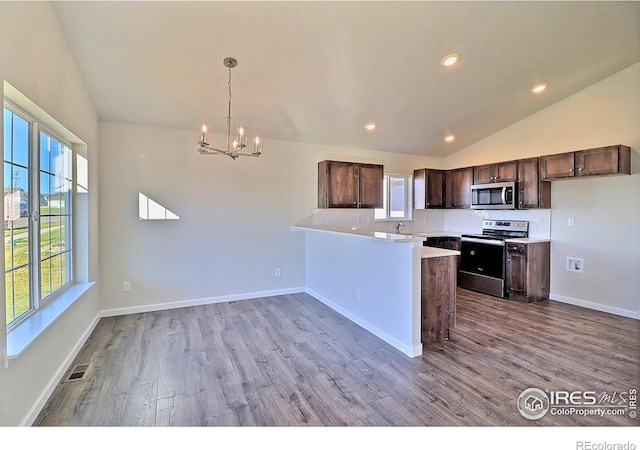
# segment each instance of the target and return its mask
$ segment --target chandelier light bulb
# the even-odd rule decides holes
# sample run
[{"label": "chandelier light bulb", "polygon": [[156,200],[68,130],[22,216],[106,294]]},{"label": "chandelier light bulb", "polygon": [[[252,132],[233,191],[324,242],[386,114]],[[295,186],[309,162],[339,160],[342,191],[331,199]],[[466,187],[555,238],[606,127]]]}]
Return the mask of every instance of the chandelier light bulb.
[{"label": "chandelier light bulb", "polygon": [[245,123],[239,123],[237,127],[237,144],[240,150],[246,147],[247,141],[247,127]]},{"label": "chandelier light bulb", "polygon": [[206,143],[206,140],[207,128],[206,124],[203,124],[201,128],[200,144],[201,143]]},{"label": "chandelier light bulb", "polygon": [[253,154],[257,155],[261,154],[262,146],[262,137],[261,133],[256,133],[254,134],[253,147]]}]

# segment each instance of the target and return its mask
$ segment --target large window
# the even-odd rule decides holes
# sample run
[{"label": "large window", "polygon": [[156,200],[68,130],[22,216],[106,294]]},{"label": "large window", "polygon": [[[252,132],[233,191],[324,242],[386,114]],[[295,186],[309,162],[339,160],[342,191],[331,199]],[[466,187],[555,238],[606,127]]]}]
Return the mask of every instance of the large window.
[{"label": "large window", "polygon": [[6,322],[10,326],[18,322],[30,312],[36,310],[72,282],[71,259],[71,225],[72,155],[71,146],[47,130],[34,119],[10,105],[4,105],[4,206]]},{"label": "large window", "polygon": [[411,199],[412,195],[412,177],[408,175],[384,174],[383,188],[384,192],[383,199],[383,209],[375,209],[375,219],[380,220],[389,220],[412,219]]}]

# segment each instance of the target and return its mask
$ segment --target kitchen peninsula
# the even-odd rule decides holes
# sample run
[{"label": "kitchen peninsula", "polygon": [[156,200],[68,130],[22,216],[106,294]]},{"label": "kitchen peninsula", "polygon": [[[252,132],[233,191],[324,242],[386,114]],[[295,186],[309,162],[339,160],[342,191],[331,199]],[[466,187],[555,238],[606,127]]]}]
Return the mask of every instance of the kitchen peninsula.
[{"label": "kitchen peninsula", "polygon": [[291,228],[305,233],[305,271],[307,292],[330,307],[411,357],[421,356],[423,343],[442,341],[448,337],[448,329],[455,321],[455,257],[461,253],[457,251],[422,246],[426,237],[344,228],[335,228],[313,225],[299,225]]}]

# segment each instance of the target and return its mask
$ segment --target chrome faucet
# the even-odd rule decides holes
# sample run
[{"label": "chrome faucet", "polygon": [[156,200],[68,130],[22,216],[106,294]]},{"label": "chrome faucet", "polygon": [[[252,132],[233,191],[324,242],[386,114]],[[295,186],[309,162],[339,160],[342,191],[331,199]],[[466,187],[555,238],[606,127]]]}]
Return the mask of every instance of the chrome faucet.
[{"label": "chrome faucet", "polygon": [[400,227],[404,227],[404,224],[402,222],[398,222],[398,223],[395,228],[395,234],[399,234]]}]

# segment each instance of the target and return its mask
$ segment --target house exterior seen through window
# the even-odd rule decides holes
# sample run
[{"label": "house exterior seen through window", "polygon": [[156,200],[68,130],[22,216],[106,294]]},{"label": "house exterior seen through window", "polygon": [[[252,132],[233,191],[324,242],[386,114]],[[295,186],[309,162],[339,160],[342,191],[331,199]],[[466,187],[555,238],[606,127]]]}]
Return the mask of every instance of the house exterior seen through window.
[{"label": "house exterior seen through window", "polygon": [[412,177],[408,175],[385,174],[383,182],[383,208],[376,209],[374,216],[376,220],[387,220],[412,219],[412,214],[411,200],[412,192],[411,186],[412,182]]}]

